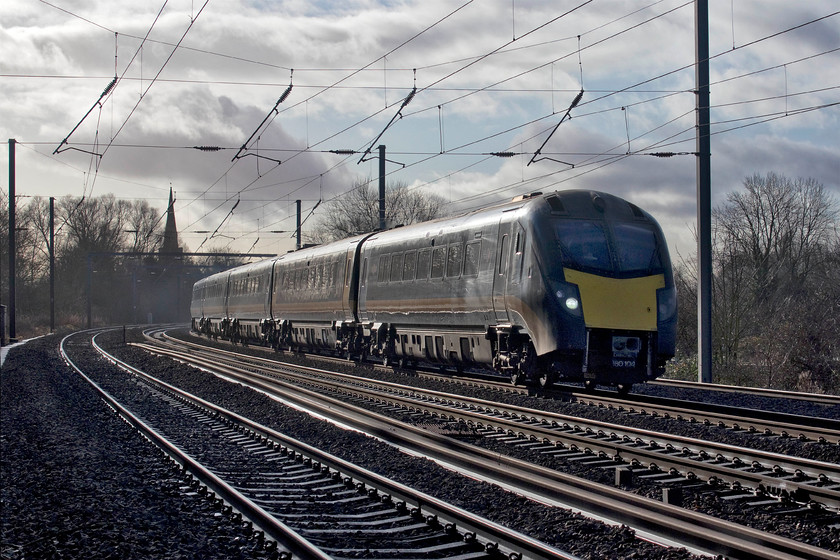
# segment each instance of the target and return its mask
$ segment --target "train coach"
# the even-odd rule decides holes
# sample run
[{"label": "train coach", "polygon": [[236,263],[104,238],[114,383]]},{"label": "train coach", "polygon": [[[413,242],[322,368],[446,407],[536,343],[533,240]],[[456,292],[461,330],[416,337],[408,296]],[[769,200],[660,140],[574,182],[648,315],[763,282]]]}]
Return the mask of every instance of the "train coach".
[{"label": "train coach", "polygon": [[[527,382],[546,386],[559,379],[617,386],[621,390],[658,376],[674,353],[676,330],[676,295],[668,251],[661,229],[651,215],[619,197],[594,191],[567,191],[519,197],[512,202],[454,217],[382,231],[300,251],[215,275],[196,283],[192,308],[194,329],[230,339],[254,340],[280,347],[323,349],[354,356],[377,356],[386,362],[441,364],[459,369],[490,368],[509,376],[514,383]],[[265,279],[245,284],[255,291],[239,298],[242,275]],[[224,310],[217,305],[226,299]]]}]

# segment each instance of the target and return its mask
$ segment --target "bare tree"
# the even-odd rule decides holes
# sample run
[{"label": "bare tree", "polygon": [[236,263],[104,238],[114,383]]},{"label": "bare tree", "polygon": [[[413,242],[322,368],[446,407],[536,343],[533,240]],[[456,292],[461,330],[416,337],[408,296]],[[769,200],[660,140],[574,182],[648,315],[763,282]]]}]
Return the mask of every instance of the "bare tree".
[{"label": "bare tree", "polygon": [[757,174],[744,181],[745,192],[730,192],[726,204],[715,209],[714,217],[722,233],[721,238],[724,244],[731,245],[733,250],[747,259],[755,274],[756,296],[760,298],[770,297],[780,290],[791,289],[800,284],[810,273],[822,248],[828,243],[838,214],[837,204],[829,196],[822,184],[813,179],[792,180],[771,172],[763,177]]},{"label": "bare tree", "polygon": [[814,179],[791,179],[772,173],[745,178],[743,191],[730,193],[725,203],[715,209],[713,320],[714,357],[717,371],[737,383],[752,375],[755,383],[786,388],[801,386],[826,390],[840,388],[837,369],[840,362],[840,337],[837,320],[840,310],[838,223],[840,216],[837,201]]},{"label": "bare tree", "polygon": [[[379,226],[379,194],[377,185],[369,179],[359,181],[345,194],[328,203],[324,212],[306,236],[308,242],[322,243],[376,230]],[[444,201],[440,196],[421,191],[409,189],[405,183],[392,183],[386,187],[385,200],[386,221],[392,225],[417,223],[439,217],[443,214]]]},{"label": "bare tree", "polygon": [[161,230],[163,214],[156,208],[150,206],[146,200],[136,200],[128,203],[126,210],[126,231],[129,235],[127,246],[128,250],[134,252],[154,252],[159,248],[162,242]]}]

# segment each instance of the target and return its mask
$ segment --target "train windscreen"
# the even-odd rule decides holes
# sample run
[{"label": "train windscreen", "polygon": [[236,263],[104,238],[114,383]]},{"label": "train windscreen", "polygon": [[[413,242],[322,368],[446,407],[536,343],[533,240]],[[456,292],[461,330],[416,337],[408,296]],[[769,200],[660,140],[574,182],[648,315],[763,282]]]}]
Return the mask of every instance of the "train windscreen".
[{"label": "train windscreen", "polygon": [[556,220],[555,225],[555,233],[563,254],[564,266],[578,270],[611,275],[631,275],[652,274],[662,268],[662,259],[655,229],[650,224],[626,222],[616,222],[609,225],[602,221],[580,220]]}]

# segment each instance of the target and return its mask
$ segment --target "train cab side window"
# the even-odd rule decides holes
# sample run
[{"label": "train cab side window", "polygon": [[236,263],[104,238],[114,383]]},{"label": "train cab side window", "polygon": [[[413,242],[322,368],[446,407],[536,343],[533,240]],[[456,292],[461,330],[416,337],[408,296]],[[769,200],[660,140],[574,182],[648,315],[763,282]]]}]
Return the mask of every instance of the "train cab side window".
[{"label": "train cab side window", "polygon": [[443,277],[446,263],[446,246],[442,247],[435,247],[432,254],[431,274],[431,278],[435,279]]},{"label": "train cab side window", "polygon": [[362,271],[361,276],[361,284],[363,287],[366,286],[367,269],[368,261],[367,257],[365,257],[363,261]]},{"label": "train cab side window", "polygon": [[431,257],[431,249],[423,249],[418,252],[416,276],[417,280],[426,280],[429,276]]},{"label": "train cab side window", "polygon": [[467,244],[465,249],[464,270],[463,275],[467,277],[477,276],[479,271],[480,255],[480,241],[476,241]]},{"label": "train cab side window", "polygon": [[463,245],[460,243],[457,243],[449,245],[446,276],[452,278],[456,278],[460,276],[463,256]]}]

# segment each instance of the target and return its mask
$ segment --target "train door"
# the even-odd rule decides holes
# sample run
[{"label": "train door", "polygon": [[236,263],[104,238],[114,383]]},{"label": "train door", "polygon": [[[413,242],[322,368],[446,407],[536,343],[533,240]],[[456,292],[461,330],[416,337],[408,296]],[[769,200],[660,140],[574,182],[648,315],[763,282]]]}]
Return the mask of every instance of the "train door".
[{"label": "train door", "polygon": [[[525,243],[525,229],[518,223],[511,224],[511,239],[510,262],[508,282],[514,286],[518,286],[522,280],[524,259]],[[511,293],[510,286],[506,293]]]},{"label": "train door", "polygon": [[500,222],[499,227],[497,250],[495,257],[493,288],[493,304],[495,316],[497,323],[508,323],[509,319],[506,302],[506,294],[507,290],[511,237],[512,223],[504,221],[505,215]]}]

